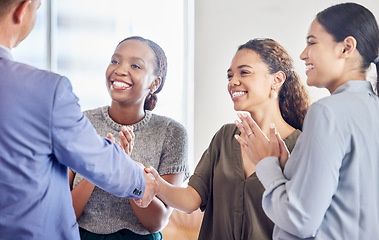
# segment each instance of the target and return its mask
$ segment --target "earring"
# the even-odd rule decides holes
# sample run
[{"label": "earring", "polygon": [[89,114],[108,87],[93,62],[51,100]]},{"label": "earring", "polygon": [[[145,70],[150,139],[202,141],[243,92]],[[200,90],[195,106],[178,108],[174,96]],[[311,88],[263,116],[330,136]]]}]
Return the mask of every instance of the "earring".
[{"label": "earring", "polygon": [[274,86],[271,91],[271,93],[274,99],[276,99],[278,95],[277,94],[276,90],[276,86]]}]

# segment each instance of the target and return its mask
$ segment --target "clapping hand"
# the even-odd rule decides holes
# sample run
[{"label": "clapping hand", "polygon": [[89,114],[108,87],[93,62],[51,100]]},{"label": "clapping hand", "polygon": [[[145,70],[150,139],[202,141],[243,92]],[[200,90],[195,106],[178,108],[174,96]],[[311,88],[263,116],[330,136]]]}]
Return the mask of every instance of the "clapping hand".
[{"label": "clapping hand", "polygon": [[130,155],[133,149],[135,136],[133,131],[133,127],[131,126],[123,126],[119,134],[121,141],[118,143],[123,150],[129,155]]},{"label": "clapping hand", "polygon": [[[133,127],[131,126],[123,126],[119,134],[121,141],[117,143],[128,155],[130,155],[133,149],[135,136],[133,132]],[[114,144],[115,143],[115,139],[113,135],[111,133],[107,133],[107,138],[111,140]]]},{"label": "clapping hand", "polygon": [[251,117],[250,115],[243,113],[239,113],[238,116],[242,122],[236,121],[235,123],[241,132],[241,135],[235,135],[236,140],[240,143],[241,147],[246,151],[248,157],[255,165],[259,163],[263,158],[270,156],[274,156],[279,158],[279,162],[282,169],[283,169],[286,162],[288,160],[289,154],[285,144],[276,130],[274,125],[271,126],[269,136],[268,138]]}]

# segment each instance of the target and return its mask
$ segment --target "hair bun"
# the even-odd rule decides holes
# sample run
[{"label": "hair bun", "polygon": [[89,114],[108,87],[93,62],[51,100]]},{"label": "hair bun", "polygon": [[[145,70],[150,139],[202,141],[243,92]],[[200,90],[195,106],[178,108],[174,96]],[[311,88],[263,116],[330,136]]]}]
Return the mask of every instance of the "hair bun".
[{"label": "hair bun", "polygon": [[154,94],[150,93],[149,93],[145,100],[144,107],[145,110],[150,110],[150,111],[154,109],[156,105],[157,101],[157,94],[153,93]]}]

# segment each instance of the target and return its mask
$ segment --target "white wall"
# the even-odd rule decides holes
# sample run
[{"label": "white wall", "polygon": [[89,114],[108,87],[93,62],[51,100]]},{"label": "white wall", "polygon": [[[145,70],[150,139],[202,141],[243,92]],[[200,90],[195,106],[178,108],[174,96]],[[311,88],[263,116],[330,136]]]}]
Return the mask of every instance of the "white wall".
[{"label": "white wall", "polygon": [[[194,77],[195,81],[194,92],[194,159],[196,163],[209,144],[214,134],[223,124],[232,122],[237,119],[232,102],[227,91],[226,71],[229,67],[232,58],[238,46],[253,38],[260,37],[267,37],[272,38],[284,46],[295,60],[295,68],[305,83],[305,67],[299,56],[305,45],[305,38],[310,24],[318,12],[329,6],[345,1],[329,0],[249,0],[195,0],[195,38]],[[379,0],[361,0],[356,2],[362,4],[372,11],[379,21]],[[323,89],[308,88],[313,101],[329,94]]]}]

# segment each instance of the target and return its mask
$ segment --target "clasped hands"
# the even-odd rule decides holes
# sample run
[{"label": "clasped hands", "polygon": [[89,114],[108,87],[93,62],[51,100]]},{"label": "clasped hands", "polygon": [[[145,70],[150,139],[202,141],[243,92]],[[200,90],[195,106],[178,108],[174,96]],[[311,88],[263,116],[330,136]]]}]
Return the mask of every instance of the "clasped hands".
[{"label": "clasped hands", "polygon": [[248,113],[239,113],[237,114],[241,121],[235,121],[236,126],[237,126],[241,133],[240,135],[235,135],[236,140],[239,142],[242,148],[246,153],[250,161],[251,161],[256,165],[263,159],[267,157],[272,156],[278,157],[280,166],[283,170],[285,165],[285,164],[289,157],[289,153],[285,144],[273,124],[270,127],[269,135],[267,137],[266,135]]}]

